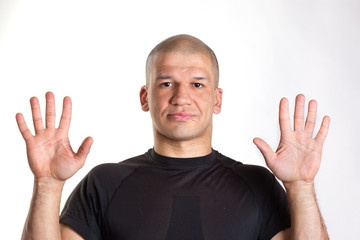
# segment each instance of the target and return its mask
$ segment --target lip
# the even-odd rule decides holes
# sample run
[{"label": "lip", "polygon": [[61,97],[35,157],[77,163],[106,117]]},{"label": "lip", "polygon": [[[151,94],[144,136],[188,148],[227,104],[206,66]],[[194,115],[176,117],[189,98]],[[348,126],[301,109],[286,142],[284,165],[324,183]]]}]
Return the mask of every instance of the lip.
[{"label": "lip", "polygon": [[177,121],[186,121],[190,120],[195,116],[191,113],[185,112],[174,112],[176,113],[172,113],[168,115],[170,119]]}]

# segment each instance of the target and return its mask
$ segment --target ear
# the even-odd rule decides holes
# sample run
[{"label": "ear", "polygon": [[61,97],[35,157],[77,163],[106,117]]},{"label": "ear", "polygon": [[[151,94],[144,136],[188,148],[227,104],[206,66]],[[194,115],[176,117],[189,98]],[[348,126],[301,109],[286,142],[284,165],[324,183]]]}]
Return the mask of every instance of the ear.
[{"label": "ear", "polygon": [[142,86],[140,92],[140,101],[142,110],[146,112],[149,111],[148,100],[148,93],[147,88],[146,86]]},{"label": "ear", "polygon": [[221,112],[222,100],[222,96],[223,92],[221,88],[216,88],[215,93],[215,104],[213,112],[216,114],[219,114]]}]

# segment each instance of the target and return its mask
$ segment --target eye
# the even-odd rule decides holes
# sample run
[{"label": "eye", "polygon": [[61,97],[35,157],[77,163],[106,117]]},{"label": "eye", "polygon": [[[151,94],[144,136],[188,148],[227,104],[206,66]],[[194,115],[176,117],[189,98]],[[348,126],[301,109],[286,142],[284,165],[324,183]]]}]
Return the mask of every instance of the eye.
[{"label": "eye", "polygon": [[172,86],[172,83],[170,82],[164,82],[160,84],[162,85],[160,86],[168,87]]},{"label": "eye", "polygon": [[200,83],[195,83],[192,85],[196,88],[200,88],[205,86],[204,85]]}]

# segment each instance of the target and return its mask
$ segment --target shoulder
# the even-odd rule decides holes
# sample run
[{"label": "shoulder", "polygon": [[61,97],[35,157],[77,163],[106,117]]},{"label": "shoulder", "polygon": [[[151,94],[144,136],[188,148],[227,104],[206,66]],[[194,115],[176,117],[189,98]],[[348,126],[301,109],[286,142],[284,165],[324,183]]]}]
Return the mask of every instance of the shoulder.
[{"label": "shoulder", "polygon": [[274,176],[273,175],[267,168],[260,166],[248,164],[243,164],[242,162],[238,161],[237,161],[218,152],[216,152],[217,156],[217,159],[221,161],[224,166],[233,169],[235,172],[245,176],[246,177],[254,177],[254,176],[258,177],[262,177],[266,178]]},{"label": "shoulder", "polygon": [[143,166],[152,165],[151,161],[147,155],[149,155],[146,153],[130,158],[123,161],[116,163],[107,163],[101,164],[95,167],[91,170],[89,172],[82,181],[82,185],[91,186],[94,188],[98,188],[101,192],[101,189],[106,190],[115,189],[129,176],[138,168]]},{"label": "shoulder", "polygon": [[238,178],[245,182],[245,183],[258,192],[270,191],[272,187],[276,180],[273,174],[266,168],[261,166],[246,164],[240,162],[226,156],[220,153],[217,153],[217,157],[222,163],[226,167],[232,170],[233,173],[238,176]]}]

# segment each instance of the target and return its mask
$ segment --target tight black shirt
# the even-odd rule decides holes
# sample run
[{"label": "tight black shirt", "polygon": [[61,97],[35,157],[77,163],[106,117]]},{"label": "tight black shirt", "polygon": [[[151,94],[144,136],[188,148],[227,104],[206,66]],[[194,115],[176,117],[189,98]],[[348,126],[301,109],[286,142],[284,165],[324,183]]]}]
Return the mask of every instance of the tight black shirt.
[{"label": "tight black shirt", "polygon": [[73,191],[66,203],[60,217],[60,222],[69,226],[86,239],[160,240],[221,240],[250,239],[270,239],[280,231],[290,226],[289,208],[286,194],[273,175],[263,167],[242,164],[227,157],[214,150],[208,156],[193,158],[171,158],[159,155],[151,148],[147,153],[121,162],[100,165],[91,170]]}]

